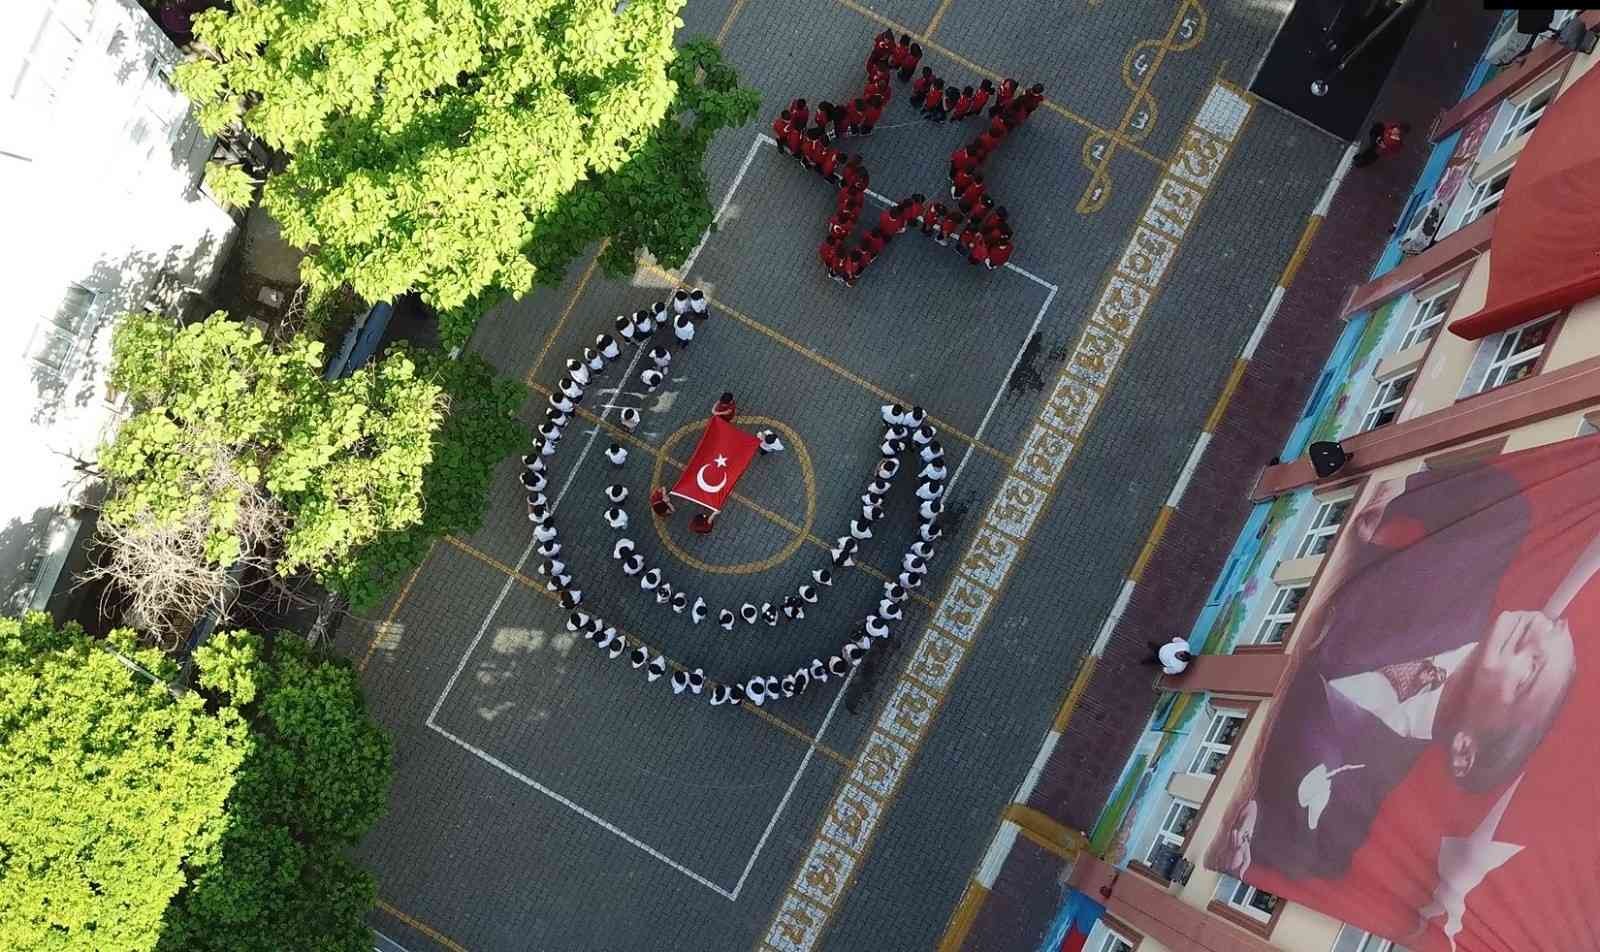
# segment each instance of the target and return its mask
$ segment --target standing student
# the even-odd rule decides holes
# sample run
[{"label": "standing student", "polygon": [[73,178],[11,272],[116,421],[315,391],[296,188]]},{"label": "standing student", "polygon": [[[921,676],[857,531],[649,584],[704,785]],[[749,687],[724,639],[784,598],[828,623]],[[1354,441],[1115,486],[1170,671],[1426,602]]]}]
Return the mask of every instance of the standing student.
[{"label": "standing student", "polygon": [[788,145],[788,135],[792,127],[791,115],[788,110],[784,110],[774,119],[771,127],[776,146],[780,152],[786,153],[790,151]]},{"label": "standing student", "polygon": [[961,91],[955,102],[950,114],[951,120],[962,120],[973,114],[973,106],[975,94],[974,86],[966,86]]},{"label": "standing student", "polygon": [[673,332],[681,348],[687,348],[692,341],[695,334],[695,330],[692,318],[686,313],[675,315],[673,323]]},{"label": "standing student", "polygon": [[711,415],[719,418],[729,423],[733,422],[737,414],[737,407],[733,392],[724,391],[713,405]]},{"label": "standing student", "polygon": [[676,510],[665,489],[658,487],[653,487],[649,496],[649,505],[653,513],[659,517],[665,517],[670,515]]},{"label": "standing student", "polygon": [[[928,90],[932,85],[936,77],[930,67],[924,66],[912,85],[911,95],[907,102],[914,108],[920,108]],[[907,79],[906,75],[902,75],[902,80]]]}]

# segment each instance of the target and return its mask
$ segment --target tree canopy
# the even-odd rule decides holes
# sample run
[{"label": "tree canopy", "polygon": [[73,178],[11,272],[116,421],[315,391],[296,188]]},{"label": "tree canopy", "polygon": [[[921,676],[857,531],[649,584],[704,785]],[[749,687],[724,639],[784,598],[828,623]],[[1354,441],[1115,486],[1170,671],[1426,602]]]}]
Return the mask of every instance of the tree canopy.
[{"label": "tree canopy", "polygon": [[321,571],[380,534],[421,520],[421,476],[431,457],[431,437],[442,416],[441,388],[417,376],[414,362],[399,352],[335,381],[321,379],[321,344],[296,337],[280,349],[272,347],[253,326],[228,320],[221,312],[185,328],[157,315],[129,315],[114,335],[111,384],[130,397],[134,411],[100,455],[101,468],[115,483],[104,513],[112,522],[169,524],[203,512],[208,557],[223,565],[242,555],[237,528],[249,491],[259,488],[284,512],[287,523],[275,561],[280,572]]},{"label": "tree canopy", "polygon": [[175,77],[197,106],[202,126],[213,133],[237,121],[290,159],[266,184],[262,201],[289,241],[309,251],[301,273],[314,290],[348,282],[366,301],[386,300],[413,289],[437,310],[456,314],[449,342],[460,343],[459,329],[505,294],[520,295],[538,282],[559,282],[561,269],[594,237],[614,237],[611,255],[629,260],[643,241],[669,266],[693,246],[682,239],[706,201],[699,168],[711,131],[750,119],[758,103],[705,43],[676,68],[672,40],[684,0],[301,0],[242,0],[196,17],[195,34],[216,55],[182,64]]},{"label": "tree canopy", "polygon": [[92,949],[96,952],[277,952],[286,948],[365,952],[373,946],[364,918],[376,897],[373,880],[344,856],[383,811],[391,769],[390,741],[366,714],[353,669],[345,662],[318,654],[293,634],[267,640],[246,632],[223,632],[196,652],[198,691],[170,689],[177,668],[157,651],[138,648],[133,631],[119,630],[100,646],[73,625],[58,629],[40,612],[22,619],[0,618],[0,889],[0,947],[12,952]]},{"label": "tree canopy", "polygon": [[110,640],[129,662],[90,641],[76,626],[57,630],[47,615],[34,613],[24,619],[0,618],[0,818],[0,948],[17,951],[94,949],[109,952],[154,948],[168,903],[185,886],[185,868],[214,853],[228,824],[224,808],[250,744],[245,722],[232,708],[209,714],[199,694],[173,694],[132,667],[137,665],[161,678],[173,678],[176,668],[156,651],[137,648],[132,631],[118,631]]}]

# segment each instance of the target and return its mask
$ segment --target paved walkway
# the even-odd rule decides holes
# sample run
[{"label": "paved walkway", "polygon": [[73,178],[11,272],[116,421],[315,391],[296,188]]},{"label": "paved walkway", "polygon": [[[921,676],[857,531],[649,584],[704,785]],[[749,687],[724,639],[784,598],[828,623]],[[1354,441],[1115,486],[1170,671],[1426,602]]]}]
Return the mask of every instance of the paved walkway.
[{"label": "paved walkway", "polygon": [[[616,438],[606,403],[646,409],[621,480],[639,497],[688,458],[691,428],[723,388],[737,391],[742,412],[789,427],[791,452],[758,460],[712,538],[652,529],[638,506],[632,536],[671,579],[717,604],[792,587],[825,558],[876,453],[876,405],[894,397],[928,407],[959,470],[936,571],[889,648],[837,685],[758,711],[688,704],[572,639],[534,575],[512,460],[504,466],[482,532],[437,545],[406,590],[368,625],[347,625],[342,644],[360,660],[374,711],[395,734],[398,764],[390,811],[362,848],[380,881],[379,929],[409,950],[928,949],[936,940],[1151,525],[1338,158],[1339,144],[1239,92],[1277,25],[1256,3],[1072,1],[1015,5],[1001,18],[972,0],[723,0],[686,8],[687,32],[723,36],[727,57],[765,96],[762,121],[717,139],[707,169],[724,214],[688,272],[714,299],[714,313],[662,392],[645,400],[633,384],[585,401],[594,416],[565,438],[552,479],[571,563],[610,621],[713,677],[790,667],[833,645],[867,610],[911,521],[906,502],[806,623],[730,636],[647,606],[608,565],[599,487],[617,477],[588,446]],[[773,112],[794,96],[836,99],[859,87],[870,36],[886,26],[918,33],[935,69],[968,82],[1003,74],[1045,83],[1052,101],[997,154],[989,179],[1017,223],[1016,269],[978,274],[930,243],[900,239],[853,291],[825,279],[815,257],[831,192],[759,138]],[[534,294],[487,317],[472,345],[505,372],[548,387],[561,360],[673,281],[650,267],[621,282],[578,266],[562,289]],[[876,135],[860,144],[881,194],[935,193],[961,131],[917,123],[897,98]]]},{"label": "paved walkway", "polygon": [[[1204,602],[1251,507],[1247,494],[1265,462],[1280,450],[1342,327],[1337,316],[1351,287],[1365,282],[1429,154],[1423,134],[1439,111],[1455,102],[1497,18],[1480,10],[1434,4],[1425,9],[1374,108],[1373,115],[1410,123],[1418,132],[1403,152],[1347,174],[1254,357],[1245,369],[1179,505],[1142,568],[1134,593],[1026,804],[1070,829],[1089,830],[1095,822],[1154,707],[1153,671],[1139,662],[1148,654],[1147,641],[1186,630]],[[1021,837],[1003,867],[963,947],[972,951],[1035,948],[1060,901],[1063,860],[1038,844]]]}]

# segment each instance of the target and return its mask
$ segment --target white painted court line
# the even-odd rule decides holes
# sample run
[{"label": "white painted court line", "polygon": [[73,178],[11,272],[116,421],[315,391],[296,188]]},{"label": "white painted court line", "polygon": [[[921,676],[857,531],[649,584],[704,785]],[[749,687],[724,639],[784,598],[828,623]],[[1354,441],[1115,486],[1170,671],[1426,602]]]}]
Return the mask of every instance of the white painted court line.
[{"label": "white painted court line", "polygon": [[410,952],[405,947],[387,935],[376,929],[371,929],[374,936],[374,952]]},{"label": "white painted court line", "polygon": [[[425,721],[425,725],[485,762],[540,792],[686,876],[731,901],[735,900],[815,752],[854,673],[854,669],[847,675],[811,745],[807,749],[773,815],[770,819],[734,888],[730,890],[720,886],[556,791],[543,785],[437,724],[436,717],[516,581],[515,575],[509,575]],[[748,151],[713,220],[713,228],[721,219],[752,163],[760,144],[759,135]],[[596,425],[551,507],[552,514],[557,510],[591,450],[601,428]],[[686,277],[713,230],[708,228],[679,271]],[[629,380],[646,349],[638,347],[617,385],[618,390]],[[531,537],[515,566],[514,573],[520,574],[536,543]],[[614,407],[607,404],[599,418],[604,421]]]}]

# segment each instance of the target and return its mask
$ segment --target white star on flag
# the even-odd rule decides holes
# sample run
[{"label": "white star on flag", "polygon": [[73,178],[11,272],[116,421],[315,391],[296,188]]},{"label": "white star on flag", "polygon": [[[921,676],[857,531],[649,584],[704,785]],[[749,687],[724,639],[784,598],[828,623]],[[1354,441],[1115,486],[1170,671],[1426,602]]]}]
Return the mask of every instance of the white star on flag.
[{"label": "white star on flag", "polygon": [[1446,917],[1442,929],[1454,950],[1456,937],[1462,929],[1466,897],[1492,871],[1502,865],[1522,850],[1525,846],[1494,840],[1494,833],[1521,781],[1521,776],[1502,795],[1473,832],[1466,837],[1442,837],[1437,864],[1439,879],[1430,902],[1419,911],[1422,920],[1418,928],[1426,928],[1426,921],[1442,914]]},{"label": "white star on flag", "polygon": [[720,468],[726,468],[728,460],[725,455],[718,454],[714,459],[714,463]]}]

